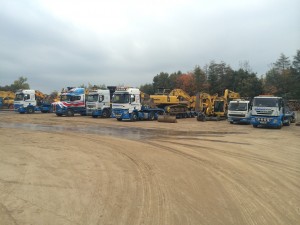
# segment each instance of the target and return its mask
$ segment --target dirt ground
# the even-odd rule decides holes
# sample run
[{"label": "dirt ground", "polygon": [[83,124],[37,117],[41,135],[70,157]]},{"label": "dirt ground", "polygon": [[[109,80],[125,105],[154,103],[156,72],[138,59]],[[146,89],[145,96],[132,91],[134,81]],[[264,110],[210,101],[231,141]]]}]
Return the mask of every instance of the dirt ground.
[{"label": "dirt ground", "polygon": [[76,116],[72,118],[58,117],[54,114],[41,114],[23,115],[12,112],[0,112],[0,225],[45,225],[87,225],[91,224],[116,225],[196,225],[203,224],[207,225],[234,224],[242,225],[267,224],[275,225],[290,224],[299,224],[300,218],[300,126],[284,127],[280,130],[274,129],[254,128],[249,125],[232,125],[225,121],[215,121],[199,122],[194,118],[178,120],[178,123],[160,123],[156,121],[119,122],[114,119],[106,119]]}]

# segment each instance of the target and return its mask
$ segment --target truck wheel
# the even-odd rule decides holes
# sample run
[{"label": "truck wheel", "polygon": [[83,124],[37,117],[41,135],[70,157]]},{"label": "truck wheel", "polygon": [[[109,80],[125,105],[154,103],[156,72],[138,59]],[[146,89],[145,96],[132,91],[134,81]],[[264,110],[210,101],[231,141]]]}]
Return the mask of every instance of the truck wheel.
[{"label": "truck wheel", "polygon": [[284,122],[280,121],[280,125],[279,125],[275,128],[280,129],[281,129],[283,125],[283,123]]},{"label": "truck wheel", "polygon": [[62,116],[62,114],[58,113],[55,114],[60,117]]},{"label": "truck wheel", "polygon": [[28,107],[27,109],[27,113],[30,114],[34,113],[34,109],[32,107]]},{"label": "truck wheel", "polygon": [[110,114],[108,110],[106,109],[104,109],[102,113],[102,117],[107,118],[111,117],[110,116]]},{"label": "truck wheel", "polygon": [[257,125],[253,125],[254,128],[257,128],[259,126]]},{"label": "truck wheel", "polygon": [[290,120],[289,118],[287,122],[282,125],[286,126],[290,126],[291,121]]},{"label": "truck wheel", "polygon": [[122,118],[117,118],[118,121],[122,121]]},{"label": "truck wheel", "polygon": [[156,118],[155,117],[153,112],[150,112],[149,116],[149,120],[152,121]]},{"label": "truck wheel", "polygon": [[132,113],[131,116],[131,121],[135,122],[136,120],[137,122],[137,114],[136,113]]},{"label": "truck wheel", "polygon": [[71,110],[67,110],[66,115],[68,117],[73,117],[74,116],[74,112]]},{"label": "truck wheel", "polygon": [[98,118],[98,116],[96,115],[92,115],[93,118]]}]

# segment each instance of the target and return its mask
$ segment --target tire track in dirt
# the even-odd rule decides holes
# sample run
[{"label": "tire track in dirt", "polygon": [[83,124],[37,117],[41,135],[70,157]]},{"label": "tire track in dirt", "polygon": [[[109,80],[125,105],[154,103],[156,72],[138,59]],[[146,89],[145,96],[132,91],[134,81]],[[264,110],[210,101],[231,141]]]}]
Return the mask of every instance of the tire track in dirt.
[{"label": "tire track in dirt", "polygon": [[[153,167],[146,162],[137,157],[137,155],[133,154],[126,150],[122,144],[111,143],[111,141],[106,143],[114,150],[115,157],[122,157],[124,162],[124,159],[132,164],[131,168],[136,168],[127,172],[133,173],[134,176],[138,183],[136,185],[138,192],[141,192],[141,196],[136,198],[136,202],[132,201],[128,209],[122,209],[123,213],[132,215],[131,216],[125,215],[125,221],[120,224],[162,224],[168,224],[168,215],[165,214],[169,212],[165,208],[170,207],[168,206],[167,195],[166,190],[161,186],[156,177],[153,171]],[[95,142],[99,142],[100,141],[94,138],[88,137],[86,138]],[[107,196],[111,196],[111,193],[107,193]],[[105,144],[102,139],[101,143]],[[129,163],[121,162],[127,164]]]},{"label": "tire track in dirt", "polygon": [[[247,206],[239,208],[241,212],[240,216],[242,216],[242,223],[235,221],[239,224],[264,224],[268,221],[272,221],[276,224],[281,224],[288,220],[293,224],[296,220],[292,218],[287,218],[286,214],[282,213],[282,210],[267,199],[264,193],[257,192],[253,185],[242,182],[232,175],[230,171],[223,167],[226,164],[222,163],[223,166],[221,167],[216,163],[211,163],[211,161],[205,160],[195,154],[199,154],[199,152],[195,152],[194,145],[181,145],[182,146],[189,149],[184,152],[182,150],[178,150],[169,146],[175,145],[180,146],[179,143],[166,141],[165,142],[168,146],[150,141],[149,143],[158,148],[162,150],[170,151],[194,162],[199,162],[204,166],[210,170],[212,175],[215,179],[222,180],[226,180],[225,184],[228,186],[227,191],[237,206]],[[253,217],[254,213],[260,209],[264,209],[264,215]],[[280,204],[286,205],[286,203],[277,197],[276,201]],[[268,179],[274,180],[274,176],[266,173]],[[196,146],[202,150],[201,146]],[[232,156],[237,157],[234,153]],[[241,155],[237,155],[239,159]],[[219,161],[221,159],[215,158]],[[276,166],[275,165],[271,163],[272,166]],[[269,164],[265,165],[269,167]],[[281,164],[278,165],[280,168]],[[185,152],[190,151],[189,153]],[[244,159],[248,159],[247,157]],[[261,163],[260,161],[257,162]]]},{"label": "tire track in dirt", "polygon": [[[220,153],[224,155],[231,156],[235,158],[237,158],[249,160],[262,165],[267,165],[265,164],[278,168],[283,169],[289,172],[293,172],[297,174],[300,173],[300,167],[298,168],[292,167],[286,164],[280,162],[265,158],[262,158],[262,156],[254,153],[250,153],[253,155],[248,155],[239,153],[235,152],[232,152],[218,148],[205,147],[198,145],[188,144],[184,143],[184,144],[177,142],[170,141],[164,140],[160,140],[160,142],[170,143],[171,144],[180,145],[184,147],[190,147],[195,149],[199,149],[218,152],[216,153]],[[211,140],[199,139],[199,141],[214,141],[215,140]],[[233,143],[231,142],[226,142],[229,143]]]}]

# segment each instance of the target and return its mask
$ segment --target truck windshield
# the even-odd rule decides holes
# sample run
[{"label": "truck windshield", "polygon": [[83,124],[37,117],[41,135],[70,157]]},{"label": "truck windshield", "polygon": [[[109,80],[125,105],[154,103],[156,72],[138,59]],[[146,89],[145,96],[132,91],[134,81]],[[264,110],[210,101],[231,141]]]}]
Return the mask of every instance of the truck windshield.
[{"label": "truck windshield", "polygon": [[96,94],[91,94],[93,95],[88,95],[87,100],[89,102],[97,102],[98,100],[98,96],[100,95]]},{"label": "truck windshield", "polygon": [[16,101],[20,101],[24,100],[24,94],[22,93],[20,94],[16,94],[16,96],[14,100]]},{"label": "truck windshield", "polygon": [[264,107],[278,107],[278,99],[274,98],[254,98],[253,105],[253,106]]},{"label": "truck windshield", "polygon": [[130,94],[126,93],[122,93],[118,94],[114,94],[112,100],[113,103],[129,103],[130,101],[129,102],[130,98]]},{"label": "truck windshield", "polygon": [[71,101],[71,97],[73,96],[67,95],[61,95],[60,100],[63,101]]},{"label": "truck windshield", "polygon": [[234,111],[247,111],[247,103],[230,103],[229,106],[229,110]]}]

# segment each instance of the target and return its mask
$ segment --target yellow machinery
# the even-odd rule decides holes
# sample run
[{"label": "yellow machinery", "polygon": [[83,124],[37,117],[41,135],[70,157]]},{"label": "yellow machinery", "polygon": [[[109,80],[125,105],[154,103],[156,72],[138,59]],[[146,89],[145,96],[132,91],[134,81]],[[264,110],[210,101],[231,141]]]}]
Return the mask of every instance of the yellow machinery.
[{"label": "yellow machinery", "polygon": [[234,99],[238,99],[240,98],[240,94],[226,89],[224,92],[224,96],[220,96],[215,98],[213,106],[213,115],[219,117],[226,117],[227,115],[229,101]]},{"label": "yellow machinery", "polygon": [[0,107],[4,107],[9,109],[13,109],[14,107],[14,103],[15,93],[11,91],[0,91],[0,96],[2,104],[3,105]]},{"label": "yellow machinery", "polygon": [[187,93],[180,89],[175,89],[171,91],[167,89],[161,89],[164,90],[154,95],[150,95],[150,97],[153,101],[153,103],[156,107],[164,109],[166,114],[175,116],[180,118],[184,117],[187,117],[189,109],[193,108],[192,107],[191,105],[194,101]]},{"label": "yellow machinery", "polygon": [[198,93],[196,97],[196,106],[195,108],[196,112],[200,112],[204,114],[204,115],[209,117],[213,115],[214,102],[215,100],[218,96],[217,94],[213,95],[207,94],[209,93],[202,92],[200,93]]},{"label": "yellow machinery", "polygon": [[51,99],[47,99],[50,98],[45,94],[38,90],[35,90],[35,94],[37,103],[38,106],[45,102],[45,101],[49,101]]},{"label": "yellow machinery", "polygon": [[169,95],[170,91],[169,89],[159,89],[157,93],[154,95],[150,95],[150,97],[153,101],[153,102],[157,107],[164,108],[167,106],[174,105],[178,105],[179,103],[179,99],[175,96],[171,96]]},{"label": "yellow machinery", "polygon": [[184,91],[185,90],[179,89],[173,89],[169,94],[169,96],[176,96],[178,99],[180,104],[186,104],[189,110],[193,110],[195,109],[196,101],[196,96],[191,96]]}]

